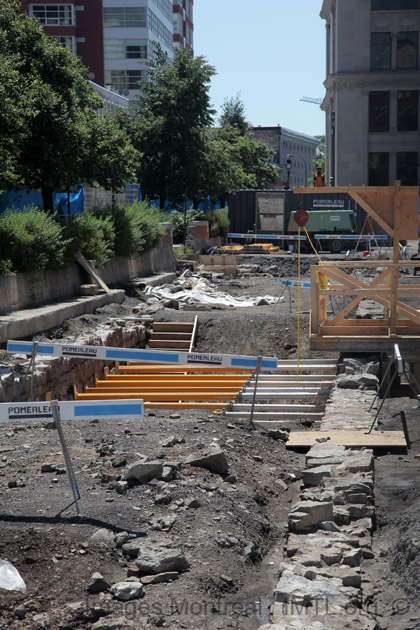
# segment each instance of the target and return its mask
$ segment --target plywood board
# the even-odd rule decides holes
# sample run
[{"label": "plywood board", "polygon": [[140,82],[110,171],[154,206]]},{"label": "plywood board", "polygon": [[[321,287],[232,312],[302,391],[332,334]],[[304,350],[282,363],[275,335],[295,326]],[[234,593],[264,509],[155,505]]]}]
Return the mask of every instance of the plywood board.
[{"label": "plywood board", "polygon": [[367,434],[362,431],[340,430],[334,431],[315,431],[291,432],[287,443],[286,444],[287,448],[309,448],[315,444],[321,438],[327,438],[329,444],[340,445],[350,448],[358,448],[362,447],[373,448],[406,448],[407,445],[403,431],[374,431],[370,434]]},{"label": "plywood board", "polygon": [[96,271],[92,267],[81,253],[82,252],[76,252],[74,256],[79,265],[87,271],[94,279],[101,288],[108,294],[110,293],[110,289],[108,287]]}]

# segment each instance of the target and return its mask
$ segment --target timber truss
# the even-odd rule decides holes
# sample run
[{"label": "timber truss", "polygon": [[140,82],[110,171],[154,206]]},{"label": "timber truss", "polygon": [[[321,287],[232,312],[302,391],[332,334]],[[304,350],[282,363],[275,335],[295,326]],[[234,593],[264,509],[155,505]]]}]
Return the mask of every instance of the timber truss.
[{"label": "timber truss", "polygon": [[[314,349],[349,351],[366,351],[391,350],[394,344],[398,343],[402,350],[420,348],[420,284],[415,276],[410,277],[406,272],[420,267],[420,262],[399,261],[401,239],[412,240],[418,238],[418,209],[419,187],[401,187],[399,181],[392,187],[296,188],[295,194],[316,194],[347,193],[366,212],[374,219],[393,240],[393,261],[326,263],[311,268],[311,317],[310,346]],[[356,318],[355,314],[361,300],[371,300],[377,308],[371,319]],[[328,312],[328,305],[334,304],[334,310]]]}]

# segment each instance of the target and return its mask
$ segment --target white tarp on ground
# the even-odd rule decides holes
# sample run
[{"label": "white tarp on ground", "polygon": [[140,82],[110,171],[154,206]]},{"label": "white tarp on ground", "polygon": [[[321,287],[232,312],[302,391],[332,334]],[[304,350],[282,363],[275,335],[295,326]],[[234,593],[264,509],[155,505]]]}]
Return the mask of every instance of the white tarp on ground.
[{"label": "white tarp on ground", "polygon": [[253,297],[234,297],[226,293],[216,290],[209,282],[206,278],[198,277],[188,277],[190,278],[180,279],[171,284],[163,285],[155,287],[150,285],[145,289],[145,293],[160,300],[176,300],[180,303],[185,304],[201,304],[210,306],[233,307],[248,307],[262,305],[275,304],[280,298],[271,296]]}]

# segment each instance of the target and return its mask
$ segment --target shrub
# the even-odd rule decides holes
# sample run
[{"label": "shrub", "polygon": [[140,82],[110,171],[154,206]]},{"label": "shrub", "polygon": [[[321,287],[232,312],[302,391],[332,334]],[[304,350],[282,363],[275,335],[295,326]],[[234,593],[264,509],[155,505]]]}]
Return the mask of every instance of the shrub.
[{"label": "shrub", "polygon": [[135,202],[130,206],[124,206],[117,204],[103,208],[94,210],[94,215],[103,218],[110,218],[114,226],[115,231],[114,250],[116,256],[127,256],[139,252],[146,251],[154,247],[157,243],[159,236],[163,232],[160,222],[165,219],[162,212],[154,208],[149,208],[146,200],[139,203]]},{"label": "shrub", "polygon": [[63,238],[62,229],[52,216],[34,207],[27,207],[20,211],[10,209],[5,211],[0,217],[0,244],[1,260],[0,273],[42,271],[48,268],[53,269],[62,266],[64,262],[65,249],[67,244]]},{"label": "shrub", "polygon": [[215,237],[219,236],[226,239],[229,231],[230,222],[229,221],[227,208],[220,208],[222,209],[211,211],[206,213],[205,219],[209,221],[209,237]]},{"label": "shrub", "polygon": [[[173,231],[173,239],[174,243],[182,243],[184,239],[184,212],[174,210],[170,212],[168,219],[172,223]],[[206,218],[203,212],[199,210],[188,210],[186,214],[186,223],[188,224],[189,221],[204,220]]]},{"label": "shrub", "polygon": [[76,215],[66,222],[62,222],[64,233],[69,242],[66,253],[66,258],[68,263],[73,262],[74,254],[79,251],[89,260],[94,260],[97,265],[100,266],[110,259],[114,254],[115,229],[111,218],[95,216],[93,213],[88,212]]},{"label": "shrub", "polygon": [[130,209],[137,205],[137,211],[140,215],[140,219],[141,227],[144,239],[145,239],[143,251],[148,251],[157,245],[161,234],[163,234],[164,230],[162,225],[159,224],[167,218],[161,210],[151,207],[150,208],[145,200],[144,202],[137,204],[133,204]]}]

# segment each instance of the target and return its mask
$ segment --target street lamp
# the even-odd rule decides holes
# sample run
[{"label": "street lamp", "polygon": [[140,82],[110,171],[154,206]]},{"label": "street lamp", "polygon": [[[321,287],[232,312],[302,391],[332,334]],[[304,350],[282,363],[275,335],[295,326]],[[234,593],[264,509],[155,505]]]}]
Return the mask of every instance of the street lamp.
[{"label": "street lamp", "polygon": [[298,155],[292,154],[287,154],[287,163],[289,166],[289,162],[291,166],[291,162],[290,158],[296,158],[302,160],[303,164],[304,164],[305,178],[305,185],[306,187],[308,183],[307,170],[307,164],[303,157]]}]

